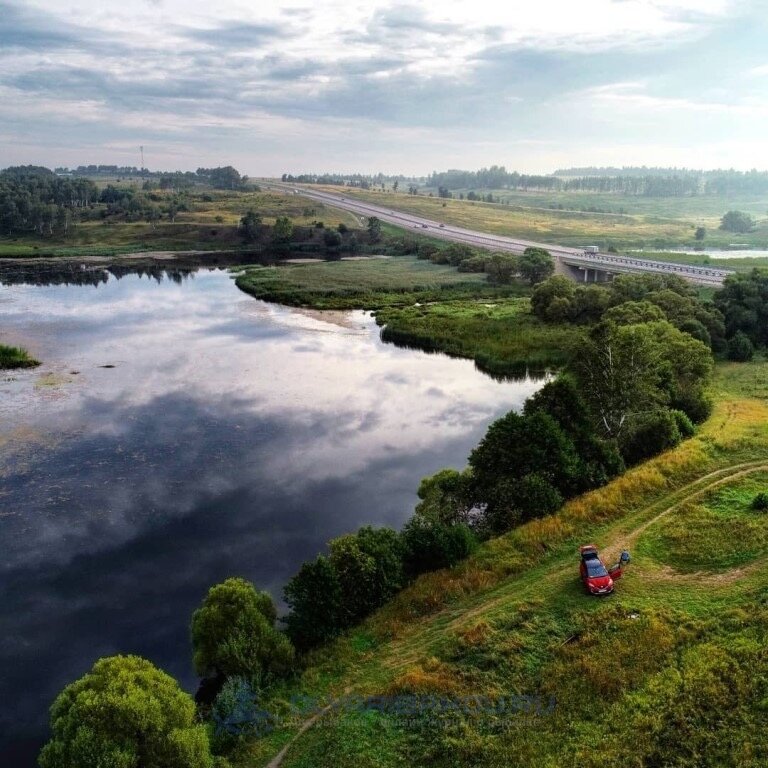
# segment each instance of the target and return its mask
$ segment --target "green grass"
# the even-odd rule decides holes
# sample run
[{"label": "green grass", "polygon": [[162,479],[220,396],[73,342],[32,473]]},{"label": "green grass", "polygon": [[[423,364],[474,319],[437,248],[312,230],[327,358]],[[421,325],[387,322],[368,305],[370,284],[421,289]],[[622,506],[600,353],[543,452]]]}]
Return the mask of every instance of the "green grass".
[{"label": "green grass", "polygon": [[307,306],[319,309],[376,309],[388,306],[412,305],[417,302],[447,301],[476,296],[494,297],[516,295],[526,292],[525,286],[517,285],[496,287],[489,284],[483,274],[459,273],[454,267],[440,266],[410,256],[346,261],[319,262],[304,264],[287,264],[271,267],[248,267],[237,276],[236,283],[243,290],[256,298],[296,306]]},{"label": "green grass", "polygon": [[675,515],[662,521],[651,528],[643,539],[638,553],[663,563],[674,563],[677,570],[691,572],[703,570],[723,571],[746,564],[768,553],[768,515],[751,507],[756,494],[768,490],[768,474],[755,474],[741,481],[712,492],[700,500],[683,505]]},{"label": "green grass", "polygon": [[[768,756],[768,665],[764,650],[768,627],[768,573],[749,520],[765,531],[768,518],[745,507],[768,480],[768,364],[718,365],[715,410],[696,436],[601,488],[569,502],[554,516],[534,521],[487,543],[457,568],[424,575],[357,629],[309,657],[302,675],[274,695],[283,701],[295,690],[326,701],[342,694],[457,697],[476,694],[495,697],[516,693],[555,699],[555,711],[524,719],[510,712],[402,719],[393,714],[330,718],[302,735],[288,752],[284,767],[328,764],[326,754],[339,766],[526,766],[545,768],[605,765],[759,768]],[[611,599],[586,597],[577,579],[577,545],[593,540],[609,560],[628,545],[634,558]],[[263,765],[296,729],[295,725],[253,745],[233,762],[238,767]],[[682,543],[667,536],[693,506],[704,509],[717,527],[687,533]],[[744,533],[729,555],[720,535]]]},{"label": "green grass", "polygon": [[579,328],[566,324],[558,325],[541,323],[530,311],[530,301],[526,298],[511,299],[459,301],[399,308],[387,308],[377,312],[377,322],[384,325],[382,339],[399,344],[474,359],[479,368],[493,374],[519,374],[528,369],[539,371],[563,365],[567,361],[568,353],[582,332]]},{"label": "green grass", "polygon": [[29,355],[27,351],[19,347],[9,346],[0,343],[0,369],[10,369],[29,368],[38,366],[40,363]]}]

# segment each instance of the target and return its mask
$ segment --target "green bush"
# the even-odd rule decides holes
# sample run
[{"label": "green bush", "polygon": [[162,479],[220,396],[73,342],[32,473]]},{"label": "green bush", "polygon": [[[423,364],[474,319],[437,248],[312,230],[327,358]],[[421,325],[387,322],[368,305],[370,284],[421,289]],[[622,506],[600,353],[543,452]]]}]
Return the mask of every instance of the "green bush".
[{"label": "green bush", "polygon": [[86,675],[66,687],[56,699],[51,709],[51,738],[40,754],[39,763],[42,768],[210,768],[212,763],[207,732],[204,726],[196,722],[195,704],[191,697],[183,691],[175,680],[155,667],[148,661],[136,656],[115,656],[100,659]]},{"label": "green bush", "polygon": [[210,588],[201,607],[193,613],[191,630],[195,669],[201,676],[244,677],[258,685],[286,676],[292,669],[294,650],[288,638],[275,628],[276,612],[270,596],[264,592],[258,593],[252,584],[241,578],[231,578]]},{"label": "green bush", "polygon": [[329,560],[338,579],[341,593],[341,617],[343,626],[352,626],[382,605],[402,588],[405,582],[402,563],[402,546],[398,533],[391,529],[366,526],[354,534],[348,534],[332,540],[329,545],[330,551]]},{"label": "green bush", "polygon": [[764,511],[768,510],[768,493],[764,492],[759,492],[754,498],[751,504],[752,509],[759,511]]},{"label": "green bush", "polygon": [[695,433],[695,427],[692,421],[686,413],[680,410],[672,409],[670,412],[674,418],[679,432],[682,439],[686,439],[692,437]]},{"label": "green bush", "polygon": [[755,351],[753,343],[750,339],[743,331],[739,330],[734,335],[728,342],[728,358],[733,361],[746,362],[752,360]]},{"label": "green bush", "polygon": [[628,424],[619,437],[619,446],[626,465],[634,465],[672,447],[680,442],[681,436],[675,416],[672,411],[666,409],[631,417]]},{"label": "green bush", "polygon": [[286,619],[286,632],[296,647],[303,651],[322,644],[336,636],[343,629],[341,588],[335,571],[328,558],[321,555],[314,560],[303,563],[299,571],[287,584],[284,590],[285,601],[291,610]]},{"label": "green bush", "polygon": [[406,574],[412,578],[422,573],[452,566],[468,556],[477,545],[477,539],[469,527],[464,524],[448,525],[430,522],[418,515],[411,518],[402,531],[403,550],[403,561]]}]

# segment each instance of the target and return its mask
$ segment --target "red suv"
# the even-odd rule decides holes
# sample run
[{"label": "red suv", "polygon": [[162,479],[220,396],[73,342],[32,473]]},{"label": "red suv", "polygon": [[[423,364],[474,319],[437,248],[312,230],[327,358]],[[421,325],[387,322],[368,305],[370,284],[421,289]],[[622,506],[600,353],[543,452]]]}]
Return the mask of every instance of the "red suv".
[{"label": "red suv", "polygon": [[600,560],[597,548],[591,544],[580,547],[581,562],[580,567],[580,577],[588,592],[593,595],[608,595],[614,591],[614,581],[604,563]]}]

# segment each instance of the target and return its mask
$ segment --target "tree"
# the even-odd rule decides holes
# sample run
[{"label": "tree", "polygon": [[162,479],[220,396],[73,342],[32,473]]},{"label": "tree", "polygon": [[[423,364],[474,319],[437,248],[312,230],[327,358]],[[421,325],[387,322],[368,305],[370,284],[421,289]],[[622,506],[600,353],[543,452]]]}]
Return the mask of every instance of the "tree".
[{"label": "tree", "polygon": [[337,252],[342,244],[342,239],[340,233],[330,230],[324,231],[323,238],[324,244],[327,250],[331,252]]},{"label": "tree", "polygon": [[379,242],[381,238],[381,221],[375,216],[369,218],[367,227],[369,242],[373,244]]},{"label": "tree", "polygon": [[463,523],[452,525],[431,522],[416,514],[405,525],[401,535],[404,549],[403,560],[405,571],[412,578],[422,573],[452,566],[468,556],[477,545],[477,539],[469,527]]},{"label": "tree", "polygon": [[397,533],[389,528],[373,528],[368,526],[362,528],[355,534],[347,534],[329,542],[330,553],[329,558],[339,582],[342,599],[342,620],[345,626],[350,626],[358,622],[389,599],[401,589],[404,583],[404,576],[402,568],[402,546]]},{"label": "tree", "polygon": [[531,306],[533,314],[541,320],[548,320],[549,306],[557,299],[563,299],[567,303],[568,311],[564,313],[563,309],[566,305],[562,301],[557,313],[558,318],[567,316],[570,311],[571,302],[575,294],[576,286],[574,282],[561,275],[556,275],[540,283],[534,288],[531,299]]},{"label": "tree", "polygon": [[704,388],[711,374],[713,362],[709,349],[701,342],[692,338],[665,321],[635,325],[619,326],[604,322],[595,327],[577,346],[570,367],[576,377],[580,389],[606,437],[615,438],[619,436],[629,416],[643,411],[656,410],[665,406],[678,407],[696,421],[705,400]]},{"label": "tree", "polygon": [[518,257],[512,254],[500,253],[493,253],[484,259],[484,271],[487,273],[489,281],[499,284],[509,284],[520,269],[520,259],[523,257]]},{"label": "tree", "polygon": [[262,225],[262,219],[256,212],[250,209],[241,217],[240,226],[246,240],[253,242],[258,238]]},{"label": "tree", "polygon": [[[491,425],[482,441],[469,456],[476,503],[486,505],[486,517],[491,518],[493,530],[499,531],[499,526],[492,518],[501,516],[511,519],[510,513],[517,512],[516,519],[524,520],[542,513],[533,498],[528,499],[525,492],[521,492],[520,483],[536,485],[540,490],[542,481],[552,486],[553,491],[563,497],[569,497],[578,486],[581,463],[573,442],[560,427],[554,418],[542,410],[535,410],[528,414],[509,413]],[[536,479],[525,478],[536,474]]]},{"label": "tree", "polygon": [[329,559],[321,555],[314,560],[303,563],[299,571],[287,584],[284,590],[285,601],[291,610],[286,619],[286,632],[296,647],[302,651],[326,642],[338,634],[343,628],[341,587],[336,573]]},{"label": "tree", "polygon": [[538,284],[551,276],[554,272],[554,260],[550,253],[544,249],[533,247],[526,248],[519,261],[519,270],[522,277],[532,285]]},{"label": "tree", "polygon": [[706,236],[706,230],[704,226],[700,226],[696,228],[694,236],[696,241],[703,241]]},{"label": "tree", "polygon": [[747,213],[739,211],[729,211],[721,219],[720,229],[725,231],[742,234],[750,232],[754,228],[755,224],[754,219]]},{"label": "tree", "polygon": [[618,325],[634,325],[642,323],[659,321],[667,319],[661,308],[649,301],[644,300],[642,301],[628,301],[610,308],[604,313],[603,318],[606,321],[612,322]]},{"label": "tree", "polygon": [[399,184],[399,181],[396,179],[393,183],[393,191],[396,192],[397,192]]},{"label": "tree", "polygon": [[259,685],[287,675],[291,670],[294,655],[293,648],[287,637],[275,628],[276,612],[270,596],[265,592],[258,593],[253,585],[241,578],[230,578],[210,589],[201,606],[193,613],[191,629],[195,669],[199,675],[224,677],[237,676],[245,677]]},{"label": "tree", "polygon": [[415,510],[415,515],[433,524],[451,525],[468,521],[471,505],[471,478],[467,472],[459,472],[453,469],[442,469],[433,475],[423,478],[418,489],[418,496],[421,500]]},{"label": "tree", "polygon": [[737,331],[728,343],[728,358],[735,361],[744,362],[750,361],[754,355],[754,347],[748,336],[742,331]]},{"label": "tree", "polygon": [[212,760],[205,726],[197,723],[194,700],[171,677],[157,669],[147,660],[134,656],[114,656],[100,659],[86,675],[66,687],[56,699],[51,709],[51,738],[40,754],[39,765],[43,768],[211,768]]},{"label": "tree", "polygon": [[630,466],[638,463],[674,446],[680,442],[681,436],[674,413],[665,409],[646,413],[634,414],[630,416],[626,429],[622,433],[620,443],[621,452],[626,464]]},{"label": "tree", "polygon": [[742,331],[756,347],[768,345],[768,272],[754,268],[750,273],[738,273],[727,277],[722,288],[715,296],[715,305],[722,313],[725,319],[725,330],[729,339],[733,338],[737,332]]},{"label": "tree", "polygon": [[286,246],[290,243],[294,229],[292,221],[288,217],[280,216],[276,218],[272,233],[273,242],[280,246]]}]

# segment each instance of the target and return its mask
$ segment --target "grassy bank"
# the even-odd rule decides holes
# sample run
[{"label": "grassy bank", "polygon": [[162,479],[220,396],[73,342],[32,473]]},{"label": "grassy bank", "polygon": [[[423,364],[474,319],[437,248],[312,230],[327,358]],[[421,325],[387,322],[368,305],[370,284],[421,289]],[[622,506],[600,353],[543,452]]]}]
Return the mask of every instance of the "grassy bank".
[{"label": "grassy bank", "polygon": [[488,283],[484,274],[460,273],[453,267],[437,265],[411,257],[394,257],[297,264],[286,264],[274,267],[248,267],[236,277],[236,283],[242,290],[257,298],[293,306],[305,306],[320,309],[377,309],[390,306],[407,306],[418,302],[451,301],[473,297],[493,298],[525,294],[527,290],[523,285],[493,286]]},{"label": "grassy bank", "polygon": [[27,351],[22,348],[0,344],[0,369],[10,369],[29,368],[38,366],[40,363],[29,355]]},{"label": "grassy bank", "polygon": [[528,370],[540,371],[563,365],[567,360],[568,353],[581,331],[577,326],[544,324],[531,314],[529,298],[512,298],[493,301],[481,300],[468,300],[422,306],[392,307],[380,310],[377,314],[377,322],[384,325],[381,338],[397,344],[474,359],[479,368],[489,373],[505,375],[523,374]]},{"label": "grassy bank", "polygon": [[[235,766],[262,766],[295,735],[305,714],[288,703],[295,694],[317,703],[354,697],[355,705],[329,713],[292,743],[282,765],[293,768],[315,765],[360,766],[580,766],[586,761],[602,764],[751,767],[764,766],[768,752],[766,701],[768,664],[763,645],[768,632],[768,515],[747,508],[751,497],[768,482],[768,365],[725,364],[717,367],[715,411],[694,438],[595,491],[570,501],[557,514],[527,524],[487,544],[457,568],[425,575],[361,626],[312,657],[300,678],[277,693],[268,706],[283,719],[270,736],[242,744],[234,759]],[[592,540],[611,559],[626,546],[634,559],[612,598],[587,598],[578,582],[577,545]],[[706,515],[727,540],[713,539],[682,523],[692,514]],[[543,710],[499,707],[498,701],[516,693],[546,704]],[[739,535],[739,522],[749,524],[750,537]]]}]

